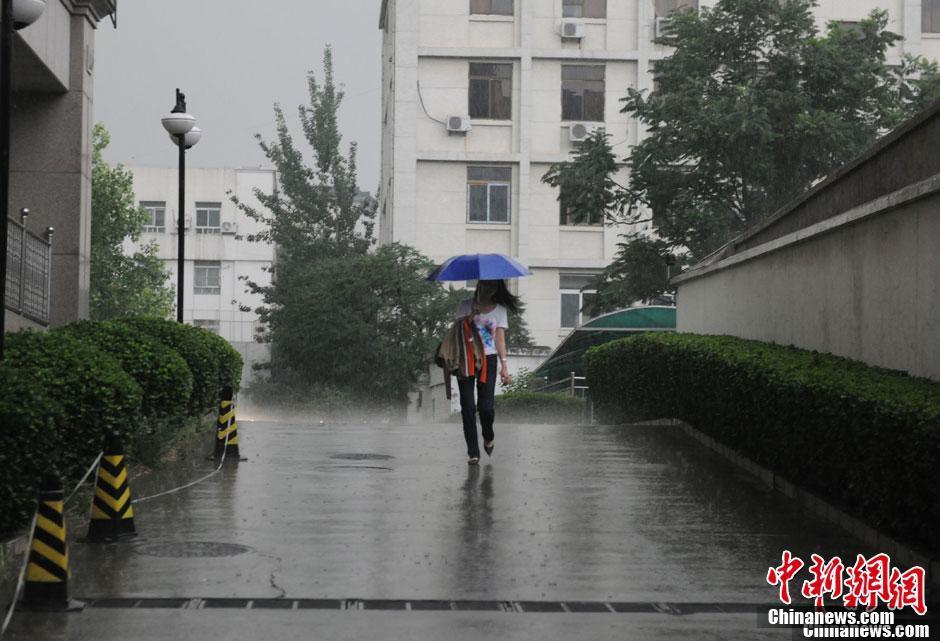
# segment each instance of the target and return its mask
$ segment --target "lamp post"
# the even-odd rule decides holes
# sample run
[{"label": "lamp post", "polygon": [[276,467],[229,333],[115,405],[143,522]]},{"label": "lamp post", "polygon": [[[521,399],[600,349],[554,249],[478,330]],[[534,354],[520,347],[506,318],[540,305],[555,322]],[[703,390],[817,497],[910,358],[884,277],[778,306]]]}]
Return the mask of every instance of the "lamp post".
[{"label": "lamp post", "polygon": [[184,276],[185,252],[185,151],[195,145],[201,138],[201,129],[195,126],[196,121],[195,117],[186,112],[186,105],[185,96],[177,87],[176,92],[176,104],[170,114],[162,119],[162,124],[179,148],[179,183],[178,192],[179,196],[177,213],[178,223],[178,268],[177,301],[177,321],[183,324]]},{"label": "lamp post", "polygon": [[0,7],[0,218],[3,222],[0,237],[0,298],[3,304],[0,314],[0,361],[4,359],[5,349],[6,283],[8,242],[9,175],[10,171],[10,130],[12,103],[12,72],[13,32],[30,25],[43,13],[46,4],[45,0],[2,0]]}]

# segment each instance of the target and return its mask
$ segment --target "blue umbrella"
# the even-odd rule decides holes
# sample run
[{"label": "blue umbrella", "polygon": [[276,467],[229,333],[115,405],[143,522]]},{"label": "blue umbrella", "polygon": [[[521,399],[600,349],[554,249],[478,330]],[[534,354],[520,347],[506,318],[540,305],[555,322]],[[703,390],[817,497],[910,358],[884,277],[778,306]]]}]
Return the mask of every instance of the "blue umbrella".
[{"label": "blue umbrella", "polygon": [[468,254],[451,257],[429,274],[426,280],[447,281],[484,280],[494,280],[530,276],[531,272],[523,265],[510,257],[500,254]]}]

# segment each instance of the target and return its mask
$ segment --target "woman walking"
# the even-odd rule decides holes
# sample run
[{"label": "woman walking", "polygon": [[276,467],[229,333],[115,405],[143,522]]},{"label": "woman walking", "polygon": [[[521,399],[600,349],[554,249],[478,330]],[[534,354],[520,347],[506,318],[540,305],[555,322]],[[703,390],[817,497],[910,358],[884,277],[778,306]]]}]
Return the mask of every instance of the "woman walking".
[{"label": "woman walking", "polygon": [[495,446],[495,436],[493,427],[495,416],[495,393],[497,362],[499,362],[499,375],[504,385],[510,384],[507,356],[506,335],[508,328],[508,312],[518,312],[518,298],[509,292],[504,280],[479,280],[473,298],[462,301],[458,306],[457,319],[471,317],[478,331],[484,347],[485,361],[477,377],[458,377],[458,384],[464,433],[467,446],[470,466],[478,464],[480,455],[475,416],[479,413],[484,447],[487,455],[491,455]]}]

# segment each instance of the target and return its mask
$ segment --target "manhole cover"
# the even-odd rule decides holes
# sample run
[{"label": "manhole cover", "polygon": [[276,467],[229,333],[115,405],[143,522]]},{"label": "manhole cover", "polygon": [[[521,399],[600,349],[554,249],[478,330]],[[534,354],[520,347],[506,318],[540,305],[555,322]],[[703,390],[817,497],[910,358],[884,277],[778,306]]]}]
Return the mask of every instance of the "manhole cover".
[{"label": "manhole cover", "polygon": [[342,453],[330,456],[331,459],[338,460],[365,461],[384,461],[393,459],[394,457],[390,455],[369,453]]},{"label": "manhole cover", "polygon": [[180,542],[176,543],[163,543],[137,546],[134,551],[140,554],[150,556],[172,558],[208,557],[225,557],[236,556],[253,550],[250,547],[231,543],[209,542]]}]

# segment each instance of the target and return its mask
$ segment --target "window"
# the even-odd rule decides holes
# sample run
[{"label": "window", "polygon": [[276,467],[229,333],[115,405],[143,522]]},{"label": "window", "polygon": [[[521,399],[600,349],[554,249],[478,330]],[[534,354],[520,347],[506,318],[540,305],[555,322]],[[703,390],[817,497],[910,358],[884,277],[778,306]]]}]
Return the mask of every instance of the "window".
[{"label": "window", "polygon": [[607,0],[563,0],[563,17],[578,18],[606,18]]},{"label": "window", "polygon": [[468,167],[468,223],[497,223],[508,224],[510,220],[511,186],[512,169],[508,167],[497,167],[482,166],[478,167]]},{"label": "window", "polygon": [[220,329],[220,324],[219,320],[203,319],[194,319],[194,325],[212,332],[219,335]]},{"label": "window", "polygon": [[140,207],[145,210],[148,216],[144,224],[143,232],[165,232],[165,202],[141,202]]},{"label": "window", "polygon": [[837,21],[838,26],[842,29],[854,32],[858,37],[864,37],[864,34],[861,23],[857,21]]},{"label": "window", "polygon": [[470,0],[470,14],[499,15],[504,15],[511,16],[514,14],[513,7],[513,0]]},{"label": "window", "polygon": [[194,267],[194,294],[201,295],[220,295],[220,279],[221,263],[218,261],[196,261]]},{"label": "window", "polygon": [[221,225],[220,221],[221,209],[221,203],[216,203],[196,202],[196,234],[217,234],[221,233]]},{"label": "window", "polygon": [[581,310],[591,304],[596,296],[596,291],[584,288],[590,287],[593,282],[595,274],[560,274],[561,318],[561,328],[572,328],[577,327],[593,318],[587,313]]},{"label": "window", "polygon": [[940,0],[922,0],[922,31],[925,33],[940,33]]},{"label": "window", "polygon": [[562,65],[562,120],[569,121],[581,121],[604,122],[605,83],[605,67],[601,65]]},{"label": "window", "polygon": [[512,116],[512,64],[478,63],[470,63],[469,84],[469,113],[471,118],[483,119],[510,120]]},{"label": "window", "polygon": [[655,11],[657,17],[666,17],[675,10],[683,8],[689,8],[697,10],[699,8],[699,4],[698,0],[655,0]]},{"label": "window", "polygon": [[560,221],[560,225],[565,226],[571,226],[582,225],[599,226],[603,225],[604,219],[604,212],[585,212],[576,210],[576,208],[566,205],[564,201],[564,197],[559,198]]}]

